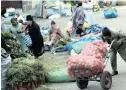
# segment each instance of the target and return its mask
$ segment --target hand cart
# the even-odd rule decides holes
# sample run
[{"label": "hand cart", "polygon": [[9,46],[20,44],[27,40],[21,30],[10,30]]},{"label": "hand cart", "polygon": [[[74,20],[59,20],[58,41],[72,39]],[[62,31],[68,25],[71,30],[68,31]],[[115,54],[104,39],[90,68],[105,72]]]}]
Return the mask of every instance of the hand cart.
[{"label": "hand cart", "polygon": [[[103,71],[96,75],[93,75],[91,71],[87,69],[84,70],[79,72],[81,73],[84,72],[82,73],[86,75],[82,75],[83,78],[79,78],[76,76],[75,75],[76,79],[77,86],[81,89],[87,88],[89,80],[90,81],[96,81],[100,82],[101,86],[104,90],[109,90],[111,88],[112,82],[112,77],[110,73],[111,72],[105,71],[103,69]],[[115,40],[113,40],[109,47],[110,48],[108,52],[106,54],[103,60],[103,61],[106,67],[106,65],[109,59],[111,53],[110,53],[112,45],[114,41]],[[73,70],[74,74],[77,75],[74,73],[77,73],[76,70]],[[87,75],[90,77],[85,77]]]}]

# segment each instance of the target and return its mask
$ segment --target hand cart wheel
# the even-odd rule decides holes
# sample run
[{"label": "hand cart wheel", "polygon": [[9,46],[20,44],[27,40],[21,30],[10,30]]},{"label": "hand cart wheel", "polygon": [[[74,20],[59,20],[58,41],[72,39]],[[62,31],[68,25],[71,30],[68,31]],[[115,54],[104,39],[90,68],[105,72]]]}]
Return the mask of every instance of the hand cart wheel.
[{"label": "hand cart wheel", "polygon": [[100,81],[100,83],[103,89],[106,90],[110,89],[112,84],[112,78],[111,74],[107,71],[104,71],[101,76]]},{"label": "hand cart wheel", "polygon": [[87,88],[88,84],[89,80],[88,82],[88,78],[80,79],[82,78],[77,78],[76,81],[77,85],[80,89],[84,89]]}]

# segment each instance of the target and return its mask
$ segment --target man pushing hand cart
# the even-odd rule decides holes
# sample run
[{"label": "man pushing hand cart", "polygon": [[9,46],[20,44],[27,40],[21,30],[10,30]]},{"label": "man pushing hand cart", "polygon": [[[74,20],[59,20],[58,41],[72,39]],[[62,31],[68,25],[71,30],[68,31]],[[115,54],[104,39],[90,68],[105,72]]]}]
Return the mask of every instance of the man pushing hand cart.
[{"label": "man pushing hand cart", "polygon": [[110,29],[106,27],[104,28],[103,28],[102,32],[99,36],[103,39],[103,41],[107,42],[109,45],[114,39],[114,42],[111,48],[112,50],[111,51],[111,55],[110,60],[111,58],[111,64],[113,72],[111,75],[113,76],[118,74],[117,67],[117,51],[119,53],[122,59],[126,62],[126,33],[120,30],[114,29]]}]

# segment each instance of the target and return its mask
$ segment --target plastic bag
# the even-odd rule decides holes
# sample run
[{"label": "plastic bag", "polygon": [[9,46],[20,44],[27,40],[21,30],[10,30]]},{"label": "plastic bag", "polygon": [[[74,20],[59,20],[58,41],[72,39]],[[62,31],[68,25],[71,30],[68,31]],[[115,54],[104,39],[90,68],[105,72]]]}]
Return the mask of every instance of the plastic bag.
[{"label": "plastic bag", "polygon": [[104,10],[104,17],[107,18],[114,18],[118,17],[118,13],[116,9],[115,8],[113,9],[108,9]]},{"label": "plastic bag", "polygon": [[48,28],[50,27],[42,27],[42,29],[40,31],[42,35],[47,36],[50,29]]},{"label": "plastic bag", "polygon": [[65,46],[65,50],[67,51],[71,51],[72,50],[72,46],[77,42],[79,41],[74,41],[70,43]]},{"label": "plastic bag", "polygon": [[51,16],[50,15],[49,19],[54,19],[62,17],[58,14],[55,14]]},{"label": "plastic bag", "polygon": [[32,41],[30,36],[29,35],[25,35],[24,37],[24,41],[26,45],[27,47],[28,45],[28,47],[32,45]]},{"label": "plastic bag", "polygon": [[5,89],[6,85],[6,73],[8,69],[11,65],[11,59],[10,55],[6,53],[6,52],[2,47],[1,49],[1,89]]},{"label": "plastic bag", "polygon": [[83,29],[88,28],[91,26],[86,22],[84,22],[83,27]]},{"label": "plastic bag", "polygon": [[19,13],[17,14],[22,14],[22,9],[16,9],[15,12],[15,14]]},{"label": "plastic bag", "polygon": [[[69,21],[66,28],[66,31],[69,35],[72,31],[72,21]],[[84,22],[83,27],[83,31],[85,28],[89,28],[91,26],[86,22]]]},{"label": "plastic bag", "polygon": [[96,25],[91,25],[90,28],[86,29],[85,32],[87,34],[93,33],[96,34],[100,33],[104,27],[105,26],[98,24],[94,24]]}]

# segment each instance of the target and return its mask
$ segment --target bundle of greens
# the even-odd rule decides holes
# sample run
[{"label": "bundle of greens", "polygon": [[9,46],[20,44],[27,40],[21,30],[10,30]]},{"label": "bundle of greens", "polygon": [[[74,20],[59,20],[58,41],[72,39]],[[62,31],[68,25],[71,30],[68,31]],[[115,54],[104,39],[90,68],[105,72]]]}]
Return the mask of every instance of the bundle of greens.
[{"label": "bundle of greens", "polygon": [[30,82],[39,81],[37,80],[45,81],[45,75],[46,73],[43,67],[43,65],[41,61],[39,60],[35,60],[35,59],[31,57],[28,57],[26,58],[23,57],[21,58],[14,59],[12,65],[9,69],[6,75],[8,85],[9,84],[15,84],[25,82]]},{"label": "bundle of greens", "polygon": [[71,39],[69,38],[65,38],[62,40],[57,40],[55,44],[55,47],[67,45],[66,44],[71,41]]},{"label": "bundle of greens", "polygon": [[46,42],[48,38],[47,36],[43,36],[44,42]]},{"label": "bundle of greens", "polygon": [[14,36],[14,35],[8,32],[2,32],[1,35],[1,47],[3,48],[11,55],[12,59],[13,59],[21,57],[26,57],[26,54],[24,53],[22,53],[20,45]]}]

